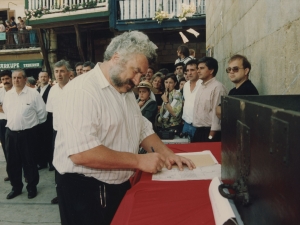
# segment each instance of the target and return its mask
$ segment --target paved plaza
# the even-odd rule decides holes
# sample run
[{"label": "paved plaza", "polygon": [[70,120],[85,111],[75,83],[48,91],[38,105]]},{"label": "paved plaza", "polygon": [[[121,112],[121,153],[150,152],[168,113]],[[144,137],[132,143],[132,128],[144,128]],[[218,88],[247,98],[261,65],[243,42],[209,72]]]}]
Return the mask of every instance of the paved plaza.
[{"label": "paved plaza", "polygon": [[50,172],[47,168],[39,171],[40,177],[40,181],[37,187],[38,195],[32,199],[28,199],[27,196],[26,184],[23,180],[24,185],[22,194],[18,196],[13,199],[7,200],[6,197],[11,190],[11,186],[9,181],[4,182],[4,178],[7,176],[6,171],[6,164],[1,145],[0,146],[0,213],[0,225],[18,225],[22,224],[37,225],[60,225],[60,221],[58,205],[54,205],[50,203],[52,198],[53,199],[56,195],[54,177],[54,171]]}]

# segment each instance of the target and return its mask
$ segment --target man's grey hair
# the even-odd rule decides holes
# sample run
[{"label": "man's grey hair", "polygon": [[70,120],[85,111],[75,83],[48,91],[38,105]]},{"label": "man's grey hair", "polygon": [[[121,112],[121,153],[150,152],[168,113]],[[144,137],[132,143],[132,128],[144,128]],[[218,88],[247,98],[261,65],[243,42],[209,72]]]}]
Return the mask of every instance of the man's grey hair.
[{"label": "man's grey hair", "polygon": [[148,36],[141,32],[137,31],[133,31],[129,32],[125,32],[122,34],[113,38],[111,42],[108,46],[104,54],[104,61],[109,61],[116,52],[120,57],[121,61],[125,61],[124,60],[129,58],[131,54],[141,54],[145,55],[148,60],[149,64],[155,62],[157,56],[156,51],[157,47],[153,42],[149,40]]},{"label": "man's grey hair", "polygon": [[54,68],[65,66],[67,70],[67,71],[71,71],[72,69],[72,68],[69,62],[65,60],[61,60],[57,62],[56,62],[53,67]]},{"label": "man's grey hair", "polygon": [[16,69],[18,70],[14,70],[13,73],[15,72],[22,73],[23,78],[27,78],[25,71],[21,69]]},{"label": "man's grey hair", "polygon": [[28,77],[27,79],[27,83],[31,84],[32,85],[36,85],[36,80],[32,77]]}]

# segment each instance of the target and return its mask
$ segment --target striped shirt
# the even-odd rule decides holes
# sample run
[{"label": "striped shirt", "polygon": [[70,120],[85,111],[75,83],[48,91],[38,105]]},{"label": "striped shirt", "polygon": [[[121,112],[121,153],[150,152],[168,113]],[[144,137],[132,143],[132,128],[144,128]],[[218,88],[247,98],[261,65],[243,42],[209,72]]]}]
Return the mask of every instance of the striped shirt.
[{"label": "striped shirt", "polygon": [[140,143],[148,136],[154,133],[151,123],[147,119],[143,117],[137,103],[134,95],[132,92],[121,94],[109,83],[103,74],[98,64],[95,68],[85,75],[78,77],[68,84],[64,90],[59,113],[60,113],[58,132],[56,138],[53,164],[60,174],[69,173],[78,173],[93,177],[101,181],[112,184],[119,184],[128,180],[135,172],[131,169],[120,169],[106,170],[90,168],[74,164],[68,156],[86,151],[95,147],[102,145],[114,150],[123,152],[138,153]]},{"label": "striped shirt", "polygon": [[216,115],[216,108],[221,102],[221,96],[227,96],[227,91],[224,85],[218,81],[217,81],[215,77],[205,83],[201,83],[198,90],[196,94],[195,101],[193,116],[193,126],[198,127],[211,127],[211,131],[220,131],[221,129],[220,119]]}]

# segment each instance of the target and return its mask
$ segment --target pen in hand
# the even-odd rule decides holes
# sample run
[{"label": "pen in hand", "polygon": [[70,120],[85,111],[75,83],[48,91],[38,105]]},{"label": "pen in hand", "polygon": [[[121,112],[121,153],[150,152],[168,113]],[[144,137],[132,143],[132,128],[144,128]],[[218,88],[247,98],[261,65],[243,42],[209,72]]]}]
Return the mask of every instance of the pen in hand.
[{"label": "pen in hand", "polygon": [[153,147],[151,147],[152,152],[155,152]]}]

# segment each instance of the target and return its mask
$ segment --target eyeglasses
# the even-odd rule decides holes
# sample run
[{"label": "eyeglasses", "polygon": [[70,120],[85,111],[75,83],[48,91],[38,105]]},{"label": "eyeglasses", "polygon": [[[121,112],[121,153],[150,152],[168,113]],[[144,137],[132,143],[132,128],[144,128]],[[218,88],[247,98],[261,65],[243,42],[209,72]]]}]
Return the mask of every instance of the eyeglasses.
[{"label": "eyeglasses", "polygon": [[243,69],[245,68],[234,67],[230,68],[232,67],[228,67],[227,69],[226,67],[226,72],[229,73],[231,72],[231,70],[235,73],[239,71],[239,69]]}]

